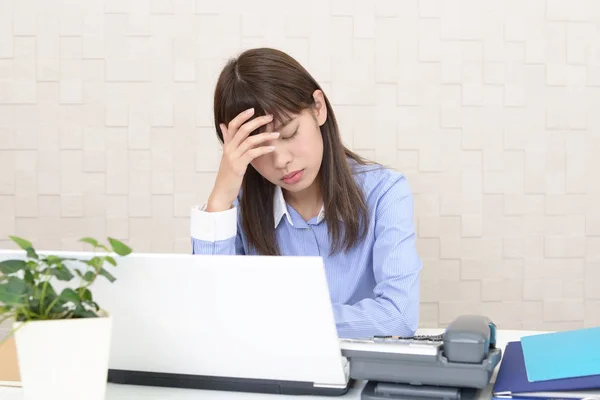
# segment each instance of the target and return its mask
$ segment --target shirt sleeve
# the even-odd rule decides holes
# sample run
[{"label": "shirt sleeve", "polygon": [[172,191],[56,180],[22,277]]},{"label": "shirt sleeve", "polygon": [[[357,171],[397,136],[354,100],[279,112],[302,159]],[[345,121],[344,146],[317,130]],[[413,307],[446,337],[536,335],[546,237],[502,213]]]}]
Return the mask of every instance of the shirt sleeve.
[{"label": "shirt sleeve", "polygon": [[388,335],[413,336],[418,326],[420,294],[420,272],[423,263],[417,253],[414,217],[414,200],[405,176],[401,176],[379,199],[375,215],[375,241],[373,247],[373,270],[375,281],[374,298],[364,299],[354,304],[332,304],[339,336],[345,338],[369,337],[375,335]]},{"label": "shirt sleeve", "polygon": [[192,249],[192,254],[221,255],[239,255],[244,254],[242,237],[240,228],[238,225],[238,208],[236,203],[229,210],[218,212],[206,212],[206,204],[199,206],[193,206],[191,210],[190,231],[191,231]]}]

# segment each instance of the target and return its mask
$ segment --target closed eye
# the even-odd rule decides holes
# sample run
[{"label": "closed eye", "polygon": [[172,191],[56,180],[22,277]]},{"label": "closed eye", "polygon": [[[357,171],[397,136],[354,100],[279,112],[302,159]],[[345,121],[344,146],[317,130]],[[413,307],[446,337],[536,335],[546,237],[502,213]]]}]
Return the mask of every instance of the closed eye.
[{"label": "closed eye", "polygon": [[292,135],[285,137],[281,137],[282,140],[288,140],[293,139],[296,135],[298,131],[297,129]]}]

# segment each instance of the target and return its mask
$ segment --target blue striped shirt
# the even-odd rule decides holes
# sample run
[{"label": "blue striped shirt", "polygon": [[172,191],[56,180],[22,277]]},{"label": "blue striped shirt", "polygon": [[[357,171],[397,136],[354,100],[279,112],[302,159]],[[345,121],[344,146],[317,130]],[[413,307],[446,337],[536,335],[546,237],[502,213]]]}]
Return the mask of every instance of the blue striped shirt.
[{"label": "blue striped shirt", "polygon": [[[330,243],[327,226],[322,209],[318,216],[308,221],[304,220],[294,208],[286,204],[280,188],[276,187],[274,206],[276,234],[282,256],[319,256],[323,258],[337,329],[339,337],[348,338],[366,337],[376,335],[413,335],[418,325],[419,313],[421,260],[417,252],[413,208],[413,198],[406,177],[402,174],[377,165],[353,165],[355,181],[363,191],[367,204],[370,219],[366,238],[351,250],[330,256]],[[237,206],[225,212],[209,213],[195,206],[192,210],[191,221],[192,248],[194,254],[251,254],[241,224]]]}]

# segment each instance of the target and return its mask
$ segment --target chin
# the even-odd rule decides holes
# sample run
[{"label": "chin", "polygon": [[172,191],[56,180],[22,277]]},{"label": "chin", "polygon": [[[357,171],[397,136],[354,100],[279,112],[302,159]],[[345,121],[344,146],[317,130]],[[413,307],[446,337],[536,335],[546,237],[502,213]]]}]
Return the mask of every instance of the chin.
[{"label": "chin", "polygon": [[312,185],[289,185],[282,183],[281,182],[280,186],[287,191],[293,193],[298,193],[303,191],[310,187]]}]

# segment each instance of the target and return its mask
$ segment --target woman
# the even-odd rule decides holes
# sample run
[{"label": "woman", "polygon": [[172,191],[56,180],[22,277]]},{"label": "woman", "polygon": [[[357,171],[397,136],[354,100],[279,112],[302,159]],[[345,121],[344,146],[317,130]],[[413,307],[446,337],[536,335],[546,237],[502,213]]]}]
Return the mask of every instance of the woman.
[{"label": "woman", "polygon": [[228,62],[219,76],[214,95],[214,120],[218,138],[223,144],[223,154],[213,189],[205,206],[192,208],[191,233],[194,254],[241,254],[319,256],[323,257],[339,336],[348,338],[378,335],[413,335],[418,323],[421,261],[416,250],[413,217],[413,199],[406,177],[362,158],[343,146],[332,107],[319,85],[301,65],[287,54],[273,49],[264,48],[245,51],[239,57]]}]

